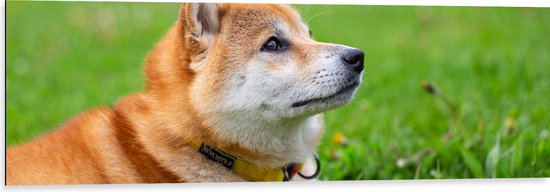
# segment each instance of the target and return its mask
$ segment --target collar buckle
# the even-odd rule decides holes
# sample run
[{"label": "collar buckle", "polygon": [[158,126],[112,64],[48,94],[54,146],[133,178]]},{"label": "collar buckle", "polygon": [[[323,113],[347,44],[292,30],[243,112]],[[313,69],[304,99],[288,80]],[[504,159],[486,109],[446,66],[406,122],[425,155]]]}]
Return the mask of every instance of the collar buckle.
[{"label": "collar buckle", "polygon": [[314,173],[313,174],[309,176],[303,175],[300,171],[301,168],[299,164],[293,163],[289,165],[285,168],[282,168],[284,175],[283,181],[289,181],[297,174],[301,177],[308,180],[314,179],[319,175],[321,166],[319,157],[317,153],[315,151],[313,155],[314,156],[316,163],[316,169]]}]

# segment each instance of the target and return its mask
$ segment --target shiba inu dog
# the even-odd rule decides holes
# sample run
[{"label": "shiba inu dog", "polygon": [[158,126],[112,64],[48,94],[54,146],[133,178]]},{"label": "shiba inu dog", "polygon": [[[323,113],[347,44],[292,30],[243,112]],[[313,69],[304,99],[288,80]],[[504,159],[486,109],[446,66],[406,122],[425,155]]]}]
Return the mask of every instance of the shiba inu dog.
[{"label": "shiba inu dog", "polygon": [[351,100],[361,80],[364,53],[358,49],[340,45],[316,42],[296,11],[288,5],[183,3],[180,8],[177,20],[148,56],[146,63],[146,90],[120,99],[113,108],[99,107],[75,116],[55,131],[25,144],[7,149],[7,185],[38,184],[145,183],[263,181],[285,181],[293,179],[296,172],[301,172],[302,164],[313,155],[322,134],[323,125],[320,113],[342,106]]}]

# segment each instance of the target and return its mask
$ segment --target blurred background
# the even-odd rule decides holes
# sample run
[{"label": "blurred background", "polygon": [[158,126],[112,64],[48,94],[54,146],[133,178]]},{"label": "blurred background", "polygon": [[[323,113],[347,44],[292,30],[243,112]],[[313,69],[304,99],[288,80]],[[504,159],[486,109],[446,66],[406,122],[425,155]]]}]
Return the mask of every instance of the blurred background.
[{"label": "blurred background", "polygon": [[[309,25],[316,40],[358,47],[366,52],[364,81],[353,102],[346,106],[326,113],[327,127],[318,152],[322,162],[321,180],[410,179],[488,178],[519,177],[550,177],[550,169],[550,12],[549,8],[505,8],[331,5],[295,5]],[[145,57],[154,44],[175,21],[179,5],[174,3],[105,3],[83,2],[21,2],[7,1],[6,26],[6,97],[6,139],[8,147],[24,142],[48,132],[78,113],[96,106],[114,104],[118,98],[143,89],[144,77],[142,70]]]}]

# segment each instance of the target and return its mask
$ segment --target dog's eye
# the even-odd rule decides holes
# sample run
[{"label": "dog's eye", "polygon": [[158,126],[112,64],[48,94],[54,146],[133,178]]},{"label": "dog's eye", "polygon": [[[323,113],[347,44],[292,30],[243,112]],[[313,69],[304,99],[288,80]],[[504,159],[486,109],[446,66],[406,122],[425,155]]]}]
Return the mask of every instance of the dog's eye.
[{"label": "dog's eye", "polygon": [[276,38],[270,38],[263,46],[264,49],[273,51],[277,50],[280,46],[278,45],[280,44],[277,40]]},{"label": "dog's eye", "polygon": [[312,37],[312,31],[311,30],[307,31],[309,32],[309,36]]},{"label": "dog's eye", "polygon": [[261,49],[261,51],[280,51],[286,49],[287,46],[283,45],[280,40],[276,37],[270,37],[263,45]]}]

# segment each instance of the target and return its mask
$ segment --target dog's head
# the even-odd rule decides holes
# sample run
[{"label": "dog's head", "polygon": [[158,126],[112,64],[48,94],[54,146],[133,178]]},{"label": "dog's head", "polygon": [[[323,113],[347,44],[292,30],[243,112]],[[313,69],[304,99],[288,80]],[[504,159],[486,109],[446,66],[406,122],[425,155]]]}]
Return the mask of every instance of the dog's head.
[{"label": "dog's head", "polygon": [[[155,90],[160,95],[172,94],[169,105],[175,106],[168,113],[174,113],[180,110],[189,110],[196,114],[217,138],[239,144],[250,149],[272,150],[275,154],[285,150],[294,151],[296,159],[303,157],[303,150],[298,150],[294,147],[280,148],[286,143],[299,143],[310,148],[316,144],[321,131],[317,129],[292,129],[283,127],[300,127],[307,118],[315,114],[344,105],[351,100],[361,80],[364,53],[358,49],[336,44],[321,43],[313,40],[309,28],[301,19],[298,13],[289,6],[283,5],[247,4],[216,4],[186,3],[181,6],[176,25],[161,42],[149,57],[148,73],[148,90]],[[178,118],[188,118],[183,115]],[[184,91],[177,92],[178,88]]]},{"label": "dog's head", "polygon": [[196,107],[209,116],[234,114],[241,116],[250,116],[272,120],[311,115],[341,106],[350,101],[361,80],[364,53],[358,49],[336,44],[321,43],[313,40],[308,26],[303,23],[298,13],[288,6],[280,5],[236,5],[194,4],[182,7],[181,11],[188,14],[182,15],[189,29],[187,38],[193,39],[198,45],[189,67],[195,72],[196,76],[192,84],[191,97]]}]

